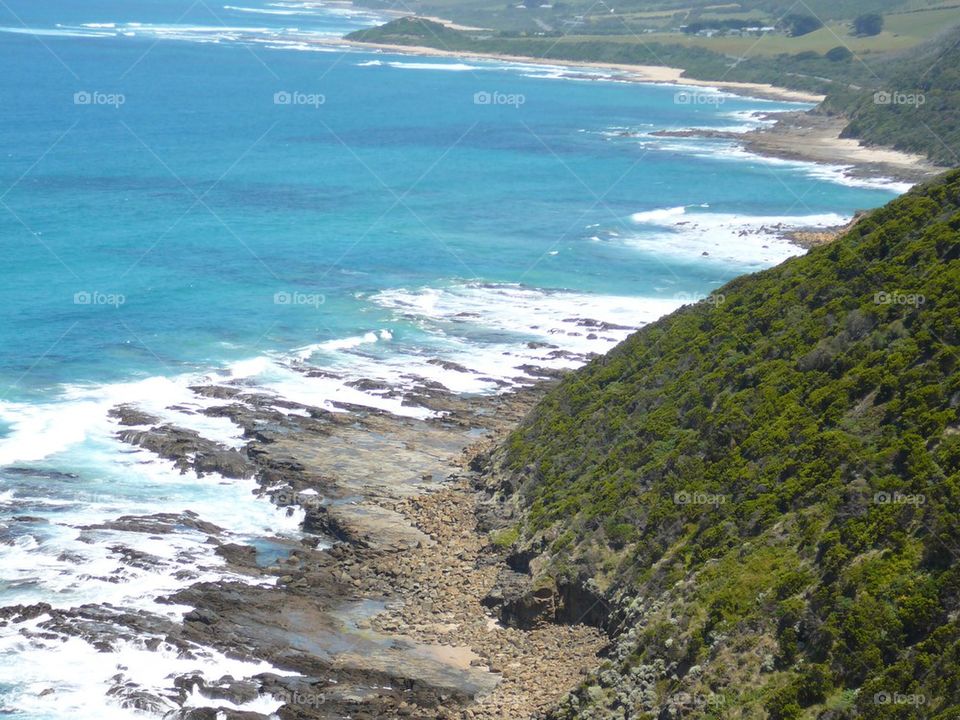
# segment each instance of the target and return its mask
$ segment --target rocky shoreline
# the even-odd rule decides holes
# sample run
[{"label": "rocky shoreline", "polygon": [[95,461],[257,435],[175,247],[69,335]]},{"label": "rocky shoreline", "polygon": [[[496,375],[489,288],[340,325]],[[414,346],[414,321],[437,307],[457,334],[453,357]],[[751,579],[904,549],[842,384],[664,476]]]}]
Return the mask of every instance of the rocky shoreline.
[{"label": "rocky shoreline", "polygon": [[[555,380],[547,378],[508,394],[464,398],[427,384],[405,394],[405,400],[443,413],[422,421],[361,407],[342,407],[338,413],[288,402],[243,386],[211,385],[191,388],[199,396],[223,401],[201,412],[211,417],[226,417],[243,429],[245,445],[231,449],[125,405],[113,409],[118,439],[171,461],[182,470],[231,478],[253,478],[274,504],[304,514],[300,541],[284,540],[276,562],[263,564],[255,547],[230,541],[222,529],[190,513],[122,517],[80,530],[96,543],[98,531],[114,530],[160,536],[185,529],[204,534],[226,564],[232,579],[197,582],[159,602],[192,608],[179,620],[102,603],[61,610],[45,604],[0,608],[0,626],[25,638],[80,639],[107,653],[127,642],[190,659],[203,647],[238,660],[267,662],[279,671],[242,678],[180,674],[161,690],[141,686],[121,668],[112,679],[105,700],[161,717],[188,720],[233,720],[402,717],[476,719],[536,717],[551,708],[595,666],[608,638],[599,630],[556,610],[562,599],[536,597],[524,574],[510,569],[492,537],[501,520],[491,515],[477,457],[511,429]],[[131,547],[114,547],[126,563],[148,565],[160,561]],[[265,713],[248,709],[265,698],[280,707]],[[198,577],[188,562],[183,561],[183,578]]]},{"label": "rocky shoreline", "polygon": [[812,162],[831,165],[849,165],[848,174],[853,178],[881,179],[913,183],[926,181],[948,170],[933,164],[924,158],[887,148],[877,148],[861,145],[857,140],[841,137],[847,122],[844,118],[811,111],[769,113],[766,118],[775,122],[771,125],[746,132],[738,132],[698,128],[654,131],[651,135],[661,137],[711,138],[733,140],[743,144],[747,151],[762,156],[804,162]]}]

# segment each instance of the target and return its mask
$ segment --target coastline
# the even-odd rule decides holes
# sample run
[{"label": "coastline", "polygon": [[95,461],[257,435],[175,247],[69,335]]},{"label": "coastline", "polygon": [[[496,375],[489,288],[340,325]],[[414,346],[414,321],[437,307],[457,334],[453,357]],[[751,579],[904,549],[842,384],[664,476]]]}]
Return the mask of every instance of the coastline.
[{"label": "coastline", "polygon": [[755,98],[799,102],[819,103],[824,99],[824,95],[788,89],[768,84],[727,81],[706,81],[682,77],[684,69],[662,66],[652,66],[584,61],[550,59],[506,54],[448,50],[424,46],[362,42],[341,38],[336,43],[362,49],[374,49],[400,54],[480,60],[489,60],[576,68],[613,70],[623,73],[622,80],[631,82],[693,86],[719,89]]},{"label": "coastline", "polygon": [[[608,641],[603,622],[590,614],[594,599],[531,591],[528,573],[503,548],[517,520],[489,501],[498,480],[487,474],[487,454],[518,423],[565,372],[526,364],[515,388],[502,394],[476,395],[445,390],[431,375],[417,377],[412,387],[365,378],[349,380],[353,387],[374,389],[400,406],[425,410],[426,416],[333,401],[336,412],[268,390],[248,377],[220,375],[190,385],[190,393],[209,402],[185,402],[183,412],[231,423],[242,431],[236,444],[197,433],[188,419],[174,420],[132,404],[111,407],[111,433],[134,453],[150,454],[217,486],[249,481],[255,495],[283,510],[261,539],[220,528],[179,506],[162,513],[150,504],[77,528],[85,542],[109,547],[127,566],[174,574],[190,585],[149,594],[167,613],[112,604],[100,596],[83,605],[51,608],[46,602],[0,608],[0,624],[25,641],[80,642],[125,662],[122,673],[102,677],[111,703],[191,720],[242,720],[412,717],[435,720],[514,720],[540,716],[599,663]],[[225,565],[214,580],[195,569],[197,555],[154,556],[131,537],[170,546],[183,528],[198,536]],[[164,684],[152,685],[123,654],[136,643],[157,656]],[[193,659],[208,647],[248,667],[208,673]],[[583,333],[604,332],[603,316],[586,314],[572,319]],[[324,376],[328,366],[302,364],[293,369],[310,377]],[[280,535],[279,519],[284,513],[303,533]],[[57,698],[59,686],[34,684],[38,697]],[[470,372],[440,358],[426,360],[451,373]],[[43,520],[23,513],[14,520],[24,528]],[[173,653],[184,660],[180,666],[164,665]]]},{"label": "coastline", "polygon": [[931,164],[924,156],[907,153],[890,148],[863,145],[857,139],[840,137],[846,123],[844,118],[807,112],[790,112],[773,115],[777,122],[769,128],[762,128],[740,136],[748,150],[754,153],[786,159],[836,165],[851,165],[849,174],[854,177],[887,177],[912,183],[928,180],[949,169]]},{"label": "coastline", "polygon": [[[885,179],[913,184],[935,177],[948,169],[931,163],[925,157],[888,148],[863,145],[856,139],[840,137],[846,123],[843,118],[816,114],[805,111],[783,111],[769,114],[777,123],[745,133],[719,133],[712,131],[684,130],[676,131],[677,136],[696,137],[722,137],[742,142],[746,150],[762,156],[833,166],[849,164],[848,175],[858,178]],[[557,60],[505,54],[447,50],[423,46],[360,42],[341,38],[337,43],[364,50],[376,50],[404,55],[495,61],[614,71],[620,74],[617,79],[628,82],[711,88],[758,99],[819,104],[826,96],[767,84],[727,81],[707,81],[684,77],[684,69],[662,66],[645,66],[598,62]]]},{"label": "coastline", "polygon": [[[119,673],[109,679],[107,695],[120,705],[197,720],[215,715],[248,720],[410,717],[426,720],[499,720],[531,717],[552,707],[596,665],[608,638],[602,630],[561,614],[528,616],[517,612],[516,601],[530,596],[528,576],[509,569],[504,551],[492,540],[505,521],[490,507],[483,468],[484,453],[506,436],[555,382],[558,372],[542,369],[538,380],[505,395],[469,396],[425,386],[411,401],[441,415],[420,419],[344,404],[334,412],[286,401],[279,412],[275,400],[237,382],[192,387],[198,397],[216,398],[224,404],[204,411],[210,417],[226,417],[245,430],[246,445],[234,451],[126,405],[113,407],[121,441],[189,468],[235,477],[252,477],[276,506],[305,513],[300,539],[271,539],[284,550],[265,565],[255,549],[190,513],[125,516],[85,529],[90,532],[117,530],[144,536],[163,536],[184,525],[205,536],[230,571],[220,580],[198,581],[170,595],[155,598],[161,607],[183,608],[170,614],[131,612],[103,601],[62,610],[44,602],[0,608],[0,623],[24,638],[40,632],[49,641],[81,640],[111,652],[133,638],[144,638],[169,654],[189,658],[211,649],[254,670],[221,676],[171,669],[160,685],[143,684],[139,675]],[[117,545],[142,565],[161,560]]]}]

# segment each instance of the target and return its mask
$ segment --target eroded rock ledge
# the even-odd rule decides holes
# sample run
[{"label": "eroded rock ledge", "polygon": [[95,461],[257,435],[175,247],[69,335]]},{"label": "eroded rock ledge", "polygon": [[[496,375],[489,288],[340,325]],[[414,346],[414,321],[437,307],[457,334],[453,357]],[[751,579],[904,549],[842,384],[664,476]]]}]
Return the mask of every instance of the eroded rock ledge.
[{"label": "eroded rock ledge", "polygon": [[[255,698],[280,699],[280,718],[527,718],[544,712],[576,686],[607,642],[589,612],[577,617],[585,600],[569,588],[550,598],[538,596],[522,566],[512,570],[491,540],[487,504],[474,457],[515,425],[554,379],[512,394],[465,399],[435,388],[423,388],[412,401],[443,412],[444,416],[421,421],[355,406],[336,413],[284,401],[240,387],[208,386],[192,388],[199,397],[223,401],[198,412],[229,419],[243,429],[243,447],[227,447],[126,405],[114,409],[120,440],[172,461],[182,471],[255,479],[260,492],[281,507],[304,510],[303,539],[287,544],[285,557],[266,567],[260,565],[256,548],[235,543],[223,529],[190,513],[124,517],[80,530],[94,543],[105,529],[161,536],[184,528],[205,534],[236,579],[203,583],[188,557],[176,558],[174,571],[196,583],[161,602],[192,608],[179,620],[102,604],[62,610],[41,606],[0,608],[0,625],[17,627],[23,636],[79,637],[105,652],[128,642],[189,658],[207,648],[247,661],[266,661],[281,671],[244,678],[180,675],[162,692],[143,688],[119,671],[108,692],[110,701],[166,718],[252,720],[268,716],[235,709]],[[120,545],[110,548],[127,564],[145,567],[165,561]],[[530,597],[545,606],[523,610]]]}]

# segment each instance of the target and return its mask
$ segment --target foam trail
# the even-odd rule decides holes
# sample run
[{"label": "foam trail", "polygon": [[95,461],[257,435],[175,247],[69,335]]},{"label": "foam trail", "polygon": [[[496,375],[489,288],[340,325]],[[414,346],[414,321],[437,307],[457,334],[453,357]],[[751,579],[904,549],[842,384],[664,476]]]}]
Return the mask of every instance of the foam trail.
[{"label": "foam trail", "polygon": [[781,262],[789,257],[802,254],[803,250],[784,237],[789,230],[803,228],[828,228],[842,225],[849,221],[849,217],[834,213],[793,216],[748,216],[711,212],[688,212],[689,207],[673,207],[635,213],[630,219],[643,230],[625,239],[626,243],[648,253],[691,261],[718,261],[732,265],[767,266]]}]

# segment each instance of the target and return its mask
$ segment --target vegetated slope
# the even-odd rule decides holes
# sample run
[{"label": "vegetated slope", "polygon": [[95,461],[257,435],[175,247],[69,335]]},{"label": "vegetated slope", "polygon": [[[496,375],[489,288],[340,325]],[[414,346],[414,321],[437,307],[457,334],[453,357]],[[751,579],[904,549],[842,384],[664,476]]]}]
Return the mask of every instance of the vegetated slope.
[{"label": "vegetated slope", "polygon": [[511,545],[513,567],[530,567],[536,596],[564,603],[572,586],[597,596],[615,642],[607,663],[557,710],[556,718],[960,718],[960,315],[960,170],[917,189],[867,216],[843,237],[772,269],[732,281],[706,301],[688,306],[638,332],[607,355],[562,380],[491,458],[491,482],[517,522],[494,536],[500,545]]},{"label": "vegetated slope", "polygon": [[683,68],[687,76],[699,79],[770,83],[793,89],[826,93],[839,82],[845,87],[850,82],[862,87],[874,79],[870,69],[861,63],[832,61],[818,53],[732,58],[702,47],[644,40],[633,35],[627,38],[580,38],[574,35],[520,36],[508,33],[484,33],[453,30],[441,24],[420,18],[400,18],[378,27],[356,31],[347,36],[351,41],[432,47],[457,52],[496,53],[562,61],[618,63],[636,65],[659,65]]},{"label": "vegetated slope", "polygon": [[931,159],[944,165],[960,165],[960,26],[938,38],[909,51],[869,65],[874,76],[869,84],[873,91],[850,94],[839,92],[829,96],[825,106],[842,111],[851,120],[843,135],[859,138],[871,144],[888,145],[903,150],[926,155]]},{"label": "vegetated slope", "polygon": [[[810,0],[801,4],[787,0],[745,0],[734,3],[720,3],[710,0],[627,0],[615,3],[599,3],[588,0],[556,0],[549,2],[538,0],[518,0],[506,4],[497,0],[412,0],[403,6],[403,11],[426,16],[439,16],[467,23],[486,23],[483,27],[525,26],[534,15],[553,21],[585,17],[589,23],[607,14],[635,18],[637,13],[650,17],[665,16],[678,22],[705,17],[731,17],[780,18],[792,13],[814,15],[822,20],[851,19],[863,13],[878,13],[913,12],[950,5],[949,0]],[[362,0],[362,5],[397,10],[396,6],[386,0]]]}]

